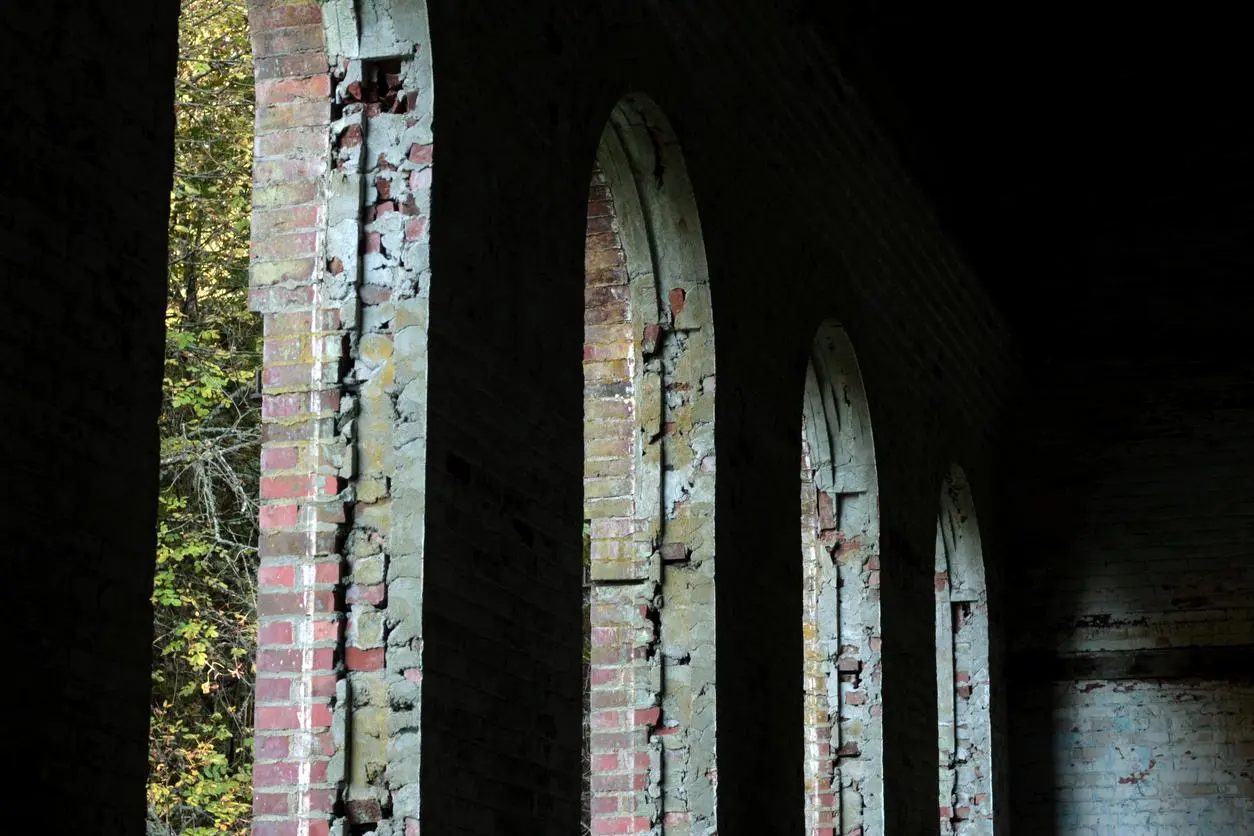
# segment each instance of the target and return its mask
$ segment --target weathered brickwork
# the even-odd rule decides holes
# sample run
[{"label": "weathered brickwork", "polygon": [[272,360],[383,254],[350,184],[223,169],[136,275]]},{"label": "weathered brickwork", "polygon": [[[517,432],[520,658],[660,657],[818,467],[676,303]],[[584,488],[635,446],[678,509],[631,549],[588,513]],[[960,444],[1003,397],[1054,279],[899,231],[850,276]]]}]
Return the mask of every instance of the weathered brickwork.
[{"label": "weathered brickwork", "polygon": [[330,79],[319,4],[254,3],[250,16],[257,84],[251,307],[264,315],[264,345],[260,568],[258,582],[259,643],[255,725],[254,833],[326,834],[336,799],[340,759],[331,720],[343,693],[337,694],[337,668],[341,663],[340,548],[346,511],[342,490],[351,471],[343,458],[347,447],[339,422],[342,403],[339,368],[342,353],[345,288],[332,288],[322,280],[326,217],[325,178],[329,167]]},{"label": "weathered brickwork", "polygon": [[[936,486],[951,461],[962,462],[977,492],[986,574],[995,815],[1022,833],[1251,833],[1249,771],[1254,401],[1248,359],[1248,222],[1245,127],[1219,83],[1237,64],[1162,62],[1090,36],[1061,79],[1050,62],[959,49],[963,93],[926,69],[928,58],[896,67],[925,40],[942,53],[971,19],[948,8],[880,28],[884,13],[835,4],[729,0],[473,3],[406,0],[253,0],[259,102],[253,305],[267,320],[256,825],[259,834],[360,833],[466,835],[579,833],[581,649],[579,529],[583,519],[583,327],[589,174],[610,108],[631,90],[649,92],[674,123],[698,203],[717,340],[717,536],[717,746],[691,745],[680,759],[717,754],[719,835],[802,832],[809,750],[823,719],[797,698],[805,654],[798,504],[799,405],[817,323],[836,319],[850,332],[876,423],[884,832],[935,833],[940,751],[936,648]],[[15,762],[27,829],[143,834],[156,445],[177,4],[148,0],[0,3],[0,32],[56,60],[12,60],[0,212],[6,299],[6,557],[30,590],[14,596]],[[907,171],[867,109],[894,110],[861,61],[915,92],[901,123],[948,172]],[[624,618],[632,647],[665,649],[678,561]],[[1063,90],[1047,130],[1010,131],[993,90]],[[669,796],[667,761],[637,761],[649,817],[704,805],[700,783]],[[682,713],[681,681],[642,678],[643,725]],[[1023,367],[1011,334],[936,215],[969,247],[1030,350]],[[1070,129],[1068,113],[1089,128],[1071,154],[1047,154]],[[1005,408],[1023,393],[1022,435],[1008,438]],[[990,142],[970,144],[976,114],[996,113]],[[980,151],[957,166],[937,130]],[[1009,713],[1000,699],[1005,642],[1012,642]],[[1073,55],[1064,25],[1037,40]],[[1038,128],[1037,96],[1009,124]],[[951,185],[933,204],[914,183]],[[668,294],[657,293],[659,326],[673,311]],[[821,530],[817,491],[805,530]],[[1160,102],[1180,104],[1163,131]],[[668,182],[669,165],[635,174]],[[439,167],[429,133],[439,121]]]},{"label": "weathered brickwork", "polygon": [[993,761],[988,601],[979,525],[966,475],[956,465],[944,479],[937,529],[936,568],[935,572],[938,722],[940,765],[939,805],[941,834],[993,834]]},{"label": "weathered brickwork", "polygon": [[[1024,452],[1059,461],[1054,471],[1044,471],[1031,505],[1052,516],[1057,532],[1039,538],[1020,570],[1014,603],[1021,616],[1016,631],[1015,712],[1030,730],[1053,729],[1028,735],[1014,745],[1014,811],[1027,833],[1055,832],[1044,821],[1073,833],[1245,833],[1254,828],[1248,800],[1254,793],[1249,758],[1253,739],[1248,661],[1254,651],[1254,573],[1248,533],[1254,509],[1254,471],[1248,465],[1254,409],[1247,371],[1215,359],[1189,362],[1188,354],[1207,354],[1206,343],[1196,340],[1175,358],[1148,353],[1126,360],[1118,347],[1088,358],[1086,375],[1057,377],[1050,397],[1069,403],[1105,396],[1082,423],[1059,420],[1059,411],[1042,407],[1042,420],[1028,424],[1034,437]],[[1033,514],[1029,533],[1046,532],[1046,520]],[[1141,315],[1134,306],[1123,317]]]},{"label": "weathered brickwork", "polygon": [[[861,115],[836,131],[802,118],[798,153],[821,149],[823,176],[856,198],[836,204],[796,182],[721,179],[712,174],[778,142],[760,128],[701,122],[750,89],[666,46],[679,36],[711,54],[727,50],[684,11],[658,9],[541,22],[505,5],[489,20],[451,3],[432,6],[429,32],[420,3],[284,4],[255,10],[266,101],[259,110],[254,306],[267,317],[266,543],[265,596],[262,609],[268,691],[258,702],[280,726],[260,733],[257,830],[262,833],[572,833],[579,825],[580,521],[590,535],[589,782],[592,832],[742,833],[800,830],[807,770],[823,798],[810,820],[848,833],[911,832],[934,820],[936,753],[930,668],[932,576],[936,497],[918,476],[921,461],[986,461],[1007,363],[1004,333]],[[820,408],[804,442],[813,456],[824,433],[850,443],[815,464],[812,531],[824,544],[813,635],[827,637],[808,730],[796,687],[804,660],[797,508],[798,403]],[[867,380],[853,372],[852,352],[821,341],[809,400],[803,368],[819,320],[844,322]],[[789,199],[815,231],[808,251],[786,246],[771,211]],[[703,94],[671,97],[687,131],[672,128],[649,98],[624,91],[669,89],[678,77]],[[434,76],[442,92],[440,167],[433,166]],[[726,309],[736,338],[715,346],[713,311]],[[828,766],[806,757],[807,734],[821,754],[821,724],[828,723]],[[485,72],[484,56],[515,55],[517,72]],[[715,533],[738,556],[715,576]],[[707,209],[723,230],[707,262]],[[974,381],[956,391],[936,378],[940,368]],[[734,452],[729,463],[715,461],[716,387],[719,442]],[[866,398],[878,404],[873,454]],[[795,54],[776,58],[801,73]]]},{"label": "weathered brickwork", "polygon": [[629,97],[616,107],[602,140],[589,194],[585,265],[584,419],[585,423],[585,514],[590,523],[592,665],[590,676],[591,825],[593,833],[709,833],[715,828],[714,693],[714,376],[713,324],[699,226],[679,146],[661,114],[643,97]]},{"label": "weathered brickwork", "polygon": [[1226,681],[1144,680],[1081,680],[1057,683],[1039,697],[1050,705],[1053,734],[1031,733],[1032,750],[1046,754],[1046,764],[1023,763],[1033,775],[1052,772],[1052,783],[1020,791],[1016,807],[1024,833],[1073,833],[1085,836],[1132,833],[1154,836],[1244,836],[1254,825],[1254,685]]},{"label": "weathered brickwork", "polygon": [[807,832],[821,836],[844,834],[872,836],[883,833],[882,643],[879,604],[878,492],[869,409],[854,353],[844,329],[829,322],[819,330],[807,369],[802,428],[801,488],[805,737],[805,788]]},{"label": "weathered brickwork", "polygon": [[353,827],[387,820],[417,828],[417,760],[421,674],[421,569],[426,302],[429,280],[426,234],[430,209],[432,88],[423,17],[390,17],[386,8],[368,3],[360,19],[351,7],[313,2],[255,3],[252,16],[258,92],[251,306],[265,317],[265,370],[263,376],[262,522],[255,832],[323,834],[340,815]]}]

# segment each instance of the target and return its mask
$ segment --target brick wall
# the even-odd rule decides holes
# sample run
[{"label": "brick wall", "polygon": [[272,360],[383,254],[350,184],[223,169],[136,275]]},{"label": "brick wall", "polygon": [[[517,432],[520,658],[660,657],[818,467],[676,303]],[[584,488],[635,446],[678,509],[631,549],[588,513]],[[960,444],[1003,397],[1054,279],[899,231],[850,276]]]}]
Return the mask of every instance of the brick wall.
[{"label": "brick wall", "polygon": [[[266,822],[298,821],[304,790],[331,790],[305,807],[311,832],[338,815],[363,828],[450,833],[571,833],[578,824],[580,785],[580,523],[593,520],[593,794],[599,830],[662,826],[669,832],[705,832],[715,817],[714,782],[755,789],[717,797],[720,833],[802,827],[801,571],[795,498],[798,423],[809,337],[825,318],[843,322],[857,346],[876,431],[881,500],[879,590],[883,623],[884,745],[884,829],[927,827],[937,785],[933,688],[915,673],[933,663],[931,607],[936,475],[943,460],[987,462],[1012,361],[1003,329],[818,44],[764,3],[733,19],[669,6],[548,15],[502,6],[490,20],[449,3],[431,6],[429,24],[414,6],[376,1],[355,15],[342,3],[319,6],[320,17],[259,25],[259,71],[283,73],[283,97],[259,108],[259,188],[301,224],[281,233],[258,222],[259,236],[313,249],[257,261],[255,305],[274,321],[267,396],[270,445],[325,453],[272,455],[273,477],[314,475],[274,497],[267,518],[269,583],[297,612],[267,610],[284,655],[283,682],[317,678],[320,690],[279,694],[298,710],[272,736],[289,744],[271,759],[286,806]],[[625,163],[642,199],[636,248],[623,238],[624,264],[652,262],[653,280],[620,284],[613,241],[589,214],[589,174],[613,104],[636,89],[667,97],[638,111]],[[615,471],[618,452],[584,460],[580,419],[626,382],[620,422],[658,424],[633,473]],[[311,733],[326,772],[287,781],[292,742]],[[791,37],[752,45],[754,72],[727,59],[752,33],[773,30]],[[631,314],[631,350],[612,333],[581,334]],[[599,689],[599,676],[629,669],[633,687]],[[730,177],[750,155],[774,178]],[[629,758],[595,735],[633,734]],[[736,118],[745,94],[766,108],[758,119]],[[584,256],[613,280],[590,288]],[[714,473],[714,412],[719,447],[732,453]],[[433,124],[439,123],[440,166],[431,166]],[[282,339],[310,356],[275,354]],[[715,348],[713,322],[733,335]],[[715,534],[721,567],[713,596]],[[611,483],[632,475],[630,496]],[[620,234],[628,221],[612,194]],[[587,443],[623,443],[614,432]]]},{"label": "brick wall", "polygon": [[353,827],[387,821],[408,832],[417,830],[422,664],[422,574],[427,297],[430,289],[427,239],[433,150],[433,89],[425,18],[371,3],[356,11],[350,5],[287,1],[252,5],[258,97],[253,229],[252,306],[264,315],[262,515],[255,833],[326,833],[333,817],[344,816]]},{"label": "brick wall", "polygon": [[[875,429],[879,484],[885,830],[915,833],[933,828],[937,767],[933,644],[935,488],[948,461],[962,461],[976,481],[986,535],[999,533],[1003,491],[1033,492],[1012,539],[987,536],[991,677],[997,683],[998,608],[1013,615],[1028,674],[1016,674],[1016,724],[1059,735],[1016,734],[1015,800],[1026,829],[1135,828],[1152,792],[1161,828],[1220,830],[1248,812],[1248,685],[1234,676],[1249,645],[1249,376],[1239,362],[1207,373],[1145,358],[1152,349],[1176,355],[1244,312],[1194,301],[1225,296],[1179,268],[1165,278],[1184,289],[1153,310],[1127,302],[1154,287],[1090,280],[1073,262],[1041,343],[1069,357],[1028,403],[1033,416],[1001,471],[992,464],[1018,363],[1005,329],[825,47],[780,3],[498,4],[489,17],[472,4],[433,3],[428,27],[418,2],[257,0],[253,15],[259,98],[254,306],[267,318],[264,558],[258,717],[258,831],[316,833],[341,815],[359,829],[416,833],[420,813],[437,833],[571,833],[578,826],[580,693],[581,347],[589,169],[611,106],[632,90],[652,93],[682,141],[701,221],[718,342],[717,627],[718,763],[719,801],[720,832],[799,832],[803,825],[802,607],[796,484],[805,363],[818,322],[840,320],[857,348]],[[40,572],[16,601],[13,669],[39,693],[22,705],[14,759],[26,767],[26,804],[108,833],[140,830],[151,625],[149,611],[166,196],[169,184],[175,6],[84,2],[5,6],[2,29],[54,58],[15,62],[7,78],[17,95],[5,159],[21,161],[0,187],[10,307],[5,333],[14,402],[3,417],[11,448],[10,552]],[[1073,735],[1123,736],[1139,750],[1070,759]],[[1099,333],[1133,348],[1118,369],[1081,337]],[[441,79],[440,167],[433,167],[434,78]],[[1101,782],[1101,810],[1078,788]],[[994,707],[994,750],[1007,730]],[[1027,574],[1000,576],[1004,558]],[[1119,289],[1086,298],[1085,284]]]},{"label": "brick wall", "polygon": [[845,330],[829,321],[819,329],[808,365],[802,409],[801,489],[803,682],[804,688],[805,782],[807,833],[883,833],[884,809],[882,630],[880,607],[879,501],[871,420],[854,351]]},{"label": "brick wall", "polygon": [[1016,830],[1028,833],[1074,833],[1089,836],[1129,833],[1169,836],[1199,833],[1234,836],[1250,832],[1254,811],[1249,777],[1254,766],[1254,685],[1223,680],[1138,678],[1133,680],[1085,679],[1056,683],[1030,700],[1029,711],[1047,711],[1051,726],[1030,725],[1025,745],[1030,751],[1048,753],[1043,762],[1021,761],[1025,771],[1040,782],[1016,790]]},{"label": "brick wall", "polygon": [[990,650],[991,622],[980,525],[974,505],[971,489],[961,468],[955,465],[943,481],[938,519],[935,573],[938,724],[940,764],[939,808],[941,833],[970,836],[995,832],[994,775],[1001,761],[994,762],[993,705],[1004,701],[1003,682],[994,682]]},{"label": "brick wall", "polygon": [[[933,688],[917,671],[931,665],[932,540],[939,461],[987,462],[1014,359],[1007,333],[822,46],[775,3],[744,3],[735,15],[714,4],[499,5],[490,17],[465,4],[432,3],[429,32],[418,3],[258,0],[251,11],[259,93],[252,305],[266,319],[257,782],[258,833],[325,833],[334,818],[360,830],[416,832],[420,815],[436,833],[566,833],[578,827],[580,694],[581,348],[588,175],[610,108],[632,90],[652,93],[682,141],[701,225],[710,299],[684,289],[682,312],[670,294],[691,276],[658,277],[674,319],[716,311],[720,338],[701,361],[718,367],[718,474],[705,470],[711,439],[694,431],[714,415],[693,417],[692,497],[717,504],[718,594],[712,603],[717,644],[692,649],[703,685],[718,680],[718,784],[747,790],[719,796],[720,833],[800,830],[803,818],[802,659],[797,467],[805,360],[818,323],[837,318],[856,344],[877,433],[884,647],[885,829],[911,831],[930,819],[935,783]],[[96,832],[136,830],[141,817],[149,594],[161,292],[175,34],[172,6],[114,4],[55,4],[29,17],[5,9],[6,32],[58,51],[57,77],[92,95],[48,96],[48,62],[21,63],[15,158],[73,161],[17,167],[3,202],[15,290],[16,384],[30,403],[8,412],[22,489],[12,507],[39,526],[16,526],[19,557],[55,556],[39,583],[58,594],[55,629],[49,629],[47,594],[23,595],[20,668],[41,682],[39,741],[21,754],[59,809],[80,802]],[[688,561],[672,580],[712,567],[713,534],[698,525],[676,540]],[[660,708],[706,725],[712,689],[681,701],[677,667]],[[715,775],[701,762],[681,802],[692,805]],[[440,78],[440,166],[433,166],[435,78]],[[674,409],[706,410],[712,398],[682,400]],[[701,740],[684,757],[708,758],[715,748]],[[677,660],[685,655],[683,628],[673,630]],[[711,584],[684,583],[694,602]],[[667,166],[646,175],[669,184]]]},{"label": "brick wall", "polygon": [[[1249,658],[1254,646],[1254,558],[1249,539],[1254,478],[1248,465],[1254,401],[1248,372],[1226,355],[1224,317],[1213,317],[1214,335],[1197,334],[1169,355],[1143,345],[1138,355],[1108,344],[1094,346],[1084,375],[1066,374],[1078,366],[1067,362],[1041,400],[1081,406],[1083,414],[1044,407],[1037,419],[1023,422],[1036,437],[1023,450],[1055,462],[1035,483],[1020,515],[1027,536],[1016,585],[1015,715],[1035,731],[1014,745],[1014,811],[1030,832],[1244,833],[1254,825],[1250,810],[1252,734],[1250,725]],[[1213,303],[1193,297],[1181,301],[1177,312],[1188,321],[1200,320]],[[1112,337],[1130,333],[1119,317],[1112,321]]]},{"label": "brick wall", "polygon": [[320,6],[316,3],[253,3],[250,14],[257,94],[250,307],[264,316],[260,566],[258,582],[259,645],[255,720],[254,833],[325,835],[333,806],[338,802],[338,772],[331,763],[338,744],[330,726],[343,693],[337,693],[337,666],[342,664],[341,544],[343,539],[346,441],[336,424],[344,400],[339,371],[343,346],[345,288],[324,280],[327,218],[326,183],[330,169],[331,78]]},{"label": "brick wall", "polygon": [[1118,364],[1098,376],[1093,387],[1067,387],[1074,402],[1091,404],[1090,423],[1079,429],[1056,425],[1038,445],[1074,445],[1084,465],[1060,465],[1058,476],[1072,477],[1075,497],[1066,508],[1071,526],[1065,546],[1053,550],[1026,571],[1025,578],[1050,594],[1032,604],[1037,628],[1017,633],[1017,644],[1028,649],[1054,648],[1063,653],[1108,652],[1206,645],[1237,645],[1254,643],[1254,578],[1248,528],[1254,517],[1254,478],[1244,463],[1250,452],[1249,429],[1254,422],[1254,401],[1248,380],[1240,371],[1194,365]]},{"label": "brick wall", "polygon": [[715,412],[714,328],[700,227],[681,149],[663,114],[643,96],[629,96],[616,106],[601,141],[590,194],[585,262],[585,513],[590,522],[591,631],[591,811],[593,832],[648,832],[660,824],[670,833],[702,833],[713,827],[716,808],[714,638],[715,546],[714,540]]}]

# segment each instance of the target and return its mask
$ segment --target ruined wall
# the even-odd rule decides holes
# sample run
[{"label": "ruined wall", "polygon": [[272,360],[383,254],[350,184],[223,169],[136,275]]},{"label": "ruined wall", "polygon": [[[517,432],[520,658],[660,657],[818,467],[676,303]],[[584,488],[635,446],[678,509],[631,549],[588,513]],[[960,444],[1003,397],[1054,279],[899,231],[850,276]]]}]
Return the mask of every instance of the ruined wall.
[{"label": "ruined wall", "polygon": [[[737,17],[666,5],[543,10],[507,3],[488,17],[462,4],[370,3],[258,2],[254,10],[260,92],[253,306],[267,317],[266,417],[257,799],[260,831],[418,833],[573,833],[580,823],[581,521],[592,519],[594,599],[593,664],[633,673],[593,708],[593,791],[633,809],[602,810],[611,828],[697,832],[799,832],[803,819],[801,576],[796,498],[804,365],[817,323],[834,316],[850,329],[876,416],[880,527],[884,713],[884,832],[931,826],[936,777],[934,688],[916,672],[931,668],[932,553],[938,461],[987,461],[1000,413],[999,386],[1014,373],[1005,332],[821,48],[770,4],[746,5]],[[623,299],[614,278],[590,308],[585,255],[612,251],[589,246],[589,176],[609,113],[628,92],[653,93],[675,129],[639,122],[632,177],[663,195],[686,179],[674,156],[681,141],[696,202],[645,227],[655,317],[633,307],[629,373],[619,344],[596,372],[581,362],[589,315],[609,319]],[[624,475],[584,457],[584,369],[604,391],[630,378],[633,421],[660,431],[631,444],[656,474],[584,511],[582,487]],[[735,176],[751,156],[777,177]],[[761,119],[742,119],[744,95],[765,103]],[[629,734],[627,759],[603,734]],[[715,781],[753,792],[715,793]]]},{"label": "ruined wall", "polygon": [[841,326],[829,321],[819,329],[807,366],[802,412],[801,491],[803,670],[806,750],[805,779],[807,830],[811,833],[884,833],[882,642],[879,547],[879,497],[870,413],[852,345]]},{"label": "ruined wall", "polygon": [[424,465],[425,331],[429,277],[426,236],[431,178],[433,93],[425,19],[416,7],[404,13],[366,3],[359,18],[350,6],[286,3],[255,3],[252,14],[258,98],[253,226],[252,307],[264,315],[262,508],[255,798],[256,832],[321,832],[333,818],[362,827],[383,820],[416,824],[421,674],[421,565]]},{"label": "ruined wall", "polygon": [[1254,798],[1249,787],[1254,756],[1254,686],[1246,682],[1187,677],[1139,677],[1123,680],[1083,678],[1057,682],[1025,704],[1030,712],[1051,718],[1051,733],[1029,726],[1024,745],[1050,750],[1052,777],[1046,798],[1022,792],[1016,797],[1016,830],[1031,833],[1138,833],[1243,835],[1254,821]]},{"label": "ruined wall", "polygon": [[0,9],[0,29],[9,43],[31,54],[5,73],[16,94],[2,140],[4,176],[0,180],[0,239],[5,253],[0,273],[6,296],[3,337],[9,404],[3,412],[5,559],[20,590],[10,597],[8,665],[21,707],[6,723],[6,759],[22,774],[17,784],[27,826],[118,834],[144,833],[152,620],[151,604],[158,468],[157,420],[161,393],[168,201],[172,173],[177,3],[138,0],[126,5],[88,1],[51,4],[5,3]]},{"label": "ruined wall", "polygon": [[585,258],[585,514],[590,524],[591,636],[591,815],[594,832],[641,831],[663,824],[669,833],[704,833],[716,826],[714,545],[715,413],[714,327],[700,226],[679,144],[658,108],[642,96],[629,96],[616,106],[601,141],[590,193]]},{"label": "ruined wall", "polygon": [[990,642],[992,630],[980,527],[966,475],[955,465],[943,482],[938,519],[935,573],[938,725],[940,759],[939,804],[941,833],[968,836],[993,833],[996,822],[994,811],[994,775],[993,704],[1005,702],[1003,682],[995,682],[991,665]]},{"label": "ruined wall", "polygon": [[1249,658],[1254,646],[1254,558],[1247,530],[1254,513],[1254,478],[1248,465],[1254,414],[1248,371],[1217,356],[1203,357],[1208,346],[1199,340],[1170,358],[1146,352],[1134,360],[1117,356],[1095,361],[1087,378],[1065,384],[1063,402],[1088,404],[1083,421],[1053,411],[1032,448],[1058,462],[1043,477],[1033,503],[1053,515],[1054,533],[1041,538],[1021,567],[1015,674],[1016,712],[1032,730],[1015,746],[1015,811],[1029,833],[1130,831],[1153,824],[1164,832],[1244,833],[1253,826],[1254,772]]}]

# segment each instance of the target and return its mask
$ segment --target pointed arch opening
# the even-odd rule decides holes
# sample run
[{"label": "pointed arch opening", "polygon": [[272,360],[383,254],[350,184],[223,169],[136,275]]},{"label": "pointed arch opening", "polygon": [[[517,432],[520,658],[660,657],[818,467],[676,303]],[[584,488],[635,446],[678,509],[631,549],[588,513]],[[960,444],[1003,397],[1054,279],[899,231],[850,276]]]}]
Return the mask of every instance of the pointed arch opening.
[{"label": "pointed arch opening", "polygon": [[632,94],[615,106],[600,142],[590,184],[585,251],[584,441],[585,451],[584,496],[587,559],[586,756],[585,819],[593,832],[709,832],[716,822],[714,589],[715,369],[713,318],[701,226],[680,146],[668,121],[648,97]]},{"label": "pointed arch opening", "polygon": [[989,626],[987,592],[979,528],[969,484],[961,467],[953,466],[943,481],[937,525],[935,566],[939,779],[939,807],[941,834],[972,836],[994,833],[989,672]]},{"label": "pointed arch opening", "polygon": [[805,805],[808,834],[861,833],[867,836],[883,834],[882,721],[878,483],[869,409],[853,347],[844,328],[832,321],[819,328],[807,366],[803,407],[800,493],[803,573],[803,643],[805,770]]}]

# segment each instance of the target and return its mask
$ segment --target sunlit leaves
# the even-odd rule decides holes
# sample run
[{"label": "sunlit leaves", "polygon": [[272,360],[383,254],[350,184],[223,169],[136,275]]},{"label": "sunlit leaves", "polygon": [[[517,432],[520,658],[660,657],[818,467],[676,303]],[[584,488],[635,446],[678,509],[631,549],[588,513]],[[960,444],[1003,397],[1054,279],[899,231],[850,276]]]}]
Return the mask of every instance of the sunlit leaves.
[{"label": "sunlit leaves", "polygon": [[254,594],[259,416],[252,389],[261,356],[257,319],[246,311],[253,99],[245,0],[182,0],[176,100],[175,174],[171,195],[164,401],[160,421],[162,470],[154,590],[153,695],[148,798],[150,834],[246,834],[250,828],[252,652],[255,642]]}]

